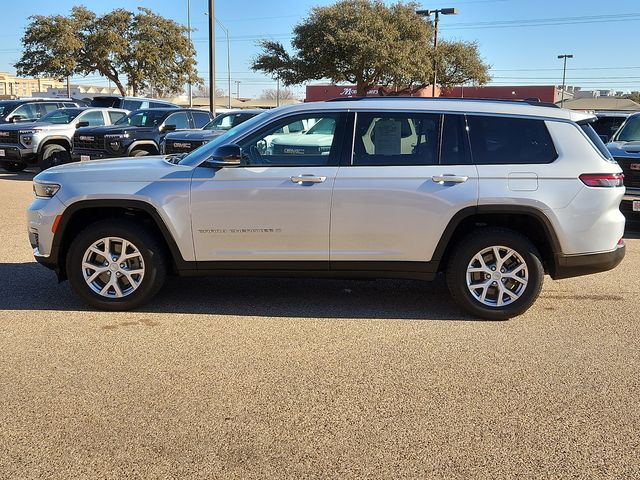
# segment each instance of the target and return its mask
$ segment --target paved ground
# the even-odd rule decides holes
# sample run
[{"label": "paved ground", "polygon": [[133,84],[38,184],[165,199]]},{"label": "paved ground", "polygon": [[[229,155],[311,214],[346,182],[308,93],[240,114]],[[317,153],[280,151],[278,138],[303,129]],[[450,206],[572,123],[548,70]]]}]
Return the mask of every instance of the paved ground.
[{"label": "paved ground", "polygon": [[215,279],[171,281],[154,304],[140,312],[115,314],[89,311],[73,296],[67,283],[58,285],[53,274],[33,262],[25,231],[25,208],[31,199],[31,175],[0,175],[0,478],[470,478],[640,478],[640,240],[629,240],[627,258],[617,270],[593,276],[546,283],[540,300],[526,315],[507,322],[473,321],[453,306],[442,283]]}]

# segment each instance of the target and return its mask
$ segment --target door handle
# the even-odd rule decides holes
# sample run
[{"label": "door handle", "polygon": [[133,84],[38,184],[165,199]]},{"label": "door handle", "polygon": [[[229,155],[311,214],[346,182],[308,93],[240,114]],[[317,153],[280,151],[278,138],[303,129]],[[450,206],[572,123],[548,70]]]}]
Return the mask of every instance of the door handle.
[{"label": "door handle", "polygon": [[311,174],[303,174],[305,175],[291,176],[290,178],[291,182],[299,184],[308,183],[322,183],[326,180],[327,176],[318,176]]},{"label": "door handle", "polygon": [[444,174],[442,175],[436,175],[432,176],[432,180],[437,183],[443,184],[446,183],[463,183],[467,181],[469,177],[467,176],[461,176],[450,174]]}]

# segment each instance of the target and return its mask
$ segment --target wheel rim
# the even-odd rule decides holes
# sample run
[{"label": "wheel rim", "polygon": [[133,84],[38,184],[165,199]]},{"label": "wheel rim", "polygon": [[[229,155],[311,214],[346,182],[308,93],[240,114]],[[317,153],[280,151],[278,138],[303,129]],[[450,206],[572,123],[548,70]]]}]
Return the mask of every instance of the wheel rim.
[{"label": "wheel rim", "polygon": [[96,293],[105,298],[122,298],[130,295],[139,288],[143,280],[145,272],[144,260],[138,248],[132,243],[125,239],[117,237],[105,237],[93,243],[84,253],[82,264],[83,277],[88,286]]},{"label": "wheel rim", "polygon": [[523,257],[512,248],[503,246],[490,246],[480,251],[472,258],[467,267],[466,278],[468,290],[477,301],[488,307],[498,308],[512,304],[522,296],[526,289],[529,278],[527,265]]}]

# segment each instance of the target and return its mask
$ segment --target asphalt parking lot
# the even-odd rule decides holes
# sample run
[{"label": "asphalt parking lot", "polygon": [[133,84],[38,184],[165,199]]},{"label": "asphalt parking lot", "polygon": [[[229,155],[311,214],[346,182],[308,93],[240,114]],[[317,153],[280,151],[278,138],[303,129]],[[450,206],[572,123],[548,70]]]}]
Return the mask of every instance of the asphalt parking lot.
[{"label": "asphalt parking lot", "polygon": [[462,314],[451,301],[443,282],[219,279],[171,279],[153,304],[135,313],[107,313],[88,310],[71,292],[68,283],[57,284],[53,273],[34,263],[26,235],[25,210],[31,199],[31,174],[0,174],[0,478],[516,478],[640,478],[640,239],[627,239],[627,257],[615,271],[556,282],[547,277],[541,298],[526,315],[504,322],[477,321]]}]

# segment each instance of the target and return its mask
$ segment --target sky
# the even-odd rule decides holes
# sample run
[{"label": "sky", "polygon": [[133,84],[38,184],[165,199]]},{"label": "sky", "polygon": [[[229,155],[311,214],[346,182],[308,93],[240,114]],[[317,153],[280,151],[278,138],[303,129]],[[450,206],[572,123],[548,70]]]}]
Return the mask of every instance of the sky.
[{"label": "sky", "polygon": [[[562,61],[556,58],[560,54],[573,54],[575,58],[568,60],[567,84],[589,89],[640,90],[640,60],[637,56],[637,31],[640,26],[640,0],[611,0],[607,2],[592,0],[445,0],[434,2],[425,0],[418,2],[422,8],[456,7],[460,12],[455,16],[440,16],[440,39],[477,41],[484,60],[491,65],[492,85],[543,85],[562,84]],[[215,0],[215,16],[230,32],[231,68],[227,68],[227,42],[222,28],[216,29],[216,85],[227,92],[228,71],[231,71],[232,93],[236,93],[236,81],[240,81],[239,88],[241,97],[258,96],[264,89],[275,88],[275,81],[250,69],[251,60],[260,52],[256,41],[267,38],[281,41],[289,49],[293,27],[304,19],[313,6],[331,5],[335,1],[312,0]],[[142,6],[187,25],[187,0],[55,0],[30,0],[25,3],[1,0],[3,19],[0,35],[0,71],[15,73],[14,63],[19,59],[21,51],[20,39],[31,15],[66,14],[75,5],[81,4],[100,14],[116,8],[134,9]],[[197,52],[198,74],[208,82],[208,18],[206,14],[209,0],[191,0],[192,35]],[[108,80],[95,75],[86,78],[74,77],[72,83],[107,85]],[[294,92],[302,96],[304,87],[295,87]]]}]

